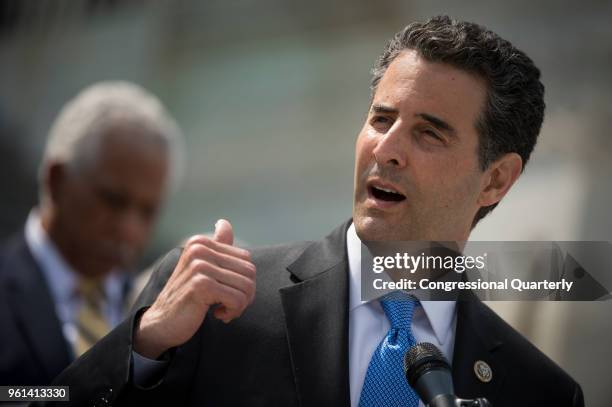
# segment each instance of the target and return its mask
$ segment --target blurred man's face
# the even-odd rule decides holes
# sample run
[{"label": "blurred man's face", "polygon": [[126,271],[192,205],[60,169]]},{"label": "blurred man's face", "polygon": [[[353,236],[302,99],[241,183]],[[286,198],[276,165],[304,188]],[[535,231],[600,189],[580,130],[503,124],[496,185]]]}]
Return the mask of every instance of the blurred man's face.
[{"label": "blurred man's face", "polygon": [[63,170],[54,195],[55,223],[55,235],[67,259],[76,270],[90,276],[105,274],[115,267],[127,268],[133,264],[149,237],[163,196],[168,164],[166,153],[162,146],[145,142],[136,134],[121,138],[121,131],[139,132],[139,129],[116,127],[102,139],[98,156],[78,171]]},{"label": "blurred man's face", "polygon": [[361,240],[429,240],[446,241],[467,240],[472,222],[479,207],[477,200],[482,188],[484,173],[480,171],[478,160],[478,135],[475,125],[486,101],[486,84],[477,77],[447,65],[428,62],[413,51],[404,51],[391,63],[379,84],[367,117],[356,144],[355,182],[353,220]]}]

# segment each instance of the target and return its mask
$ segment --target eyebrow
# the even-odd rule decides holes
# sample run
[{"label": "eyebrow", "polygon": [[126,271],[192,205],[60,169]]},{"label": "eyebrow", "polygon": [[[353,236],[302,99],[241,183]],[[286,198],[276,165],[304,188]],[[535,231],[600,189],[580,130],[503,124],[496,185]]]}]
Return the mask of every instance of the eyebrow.
[{"label": "eyebrow", "polygon": [[374,113],[378,113],[395,114],[399,113],[399,110],[380,104],[373,104],[371,107],[371,111]]},{"label": "eyebrow", "polygon": [[[428,122],[438,129],[445,132],[454,137],[455,137],[457,132],[455,128],[450,124],[444,120],[440,118],[430,114],[426,113],[417,113],[414,117],[418,117]],[[385,114],[399,114],[399,110],[382,104],[373,104],[370,109],[372,113]]]}]

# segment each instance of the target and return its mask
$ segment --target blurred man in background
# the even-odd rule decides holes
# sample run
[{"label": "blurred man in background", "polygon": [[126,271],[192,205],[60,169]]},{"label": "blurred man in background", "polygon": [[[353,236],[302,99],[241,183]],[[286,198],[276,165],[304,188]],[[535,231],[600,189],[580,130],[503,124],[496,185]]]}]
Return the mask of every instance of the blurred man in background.
[{"label": "blurred man in background", "polygon": [[75,358],[83,353],[122,320],[130,284],[129,273],[151,234],[161,204],[178,160],[174,157],[182,137],[178,127],[157,98],[138,86],[125,82],[102,82],[85,89],[64,107],[52,126],[39,170],[39,205],[31,211],[23,230],[4,245],[0,255],[0,287],[5,293],[0,299],[0,326],[3,332],[0,341],[0,385],[47,384]]}]

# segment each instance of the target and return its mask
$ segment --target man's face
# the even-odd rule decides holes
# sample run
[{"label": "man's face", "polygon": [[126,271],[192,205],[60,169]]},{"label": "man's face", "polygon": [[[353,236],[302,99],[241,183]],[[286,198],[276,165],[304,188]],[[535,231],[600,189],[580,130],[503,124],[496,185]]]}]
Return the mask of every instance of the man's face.
[{"label": "man's face", "polygon": [[444,64],[427,62],[414,51],[405,50],[391,63],[378,85],[367,119],[357,139],[356,148],[355,181],[353,220],[361,240],[425,240],[448,241],[467,240],[473,219],[479,207],[477,200],[482,188],[484,173],[480,171],[478,159],[478,135],[475,125],[486,101],[486,85],[482,80],[466,72]]},{"label": "man's face", "polygon": [[[65,170],[55,195],[56,235],[68,260],[79,272],[92,276],[104,274],[116,267],[128,267],[134,263],[149,237],[163,196],[168,165],[166,153],[162,146],[143,141],[137,133],[139,129],[118,127],[112,130],[102,138],[98,156],[77,171]],[[129,137],[121,137],[121,132],[133,132]]]}]

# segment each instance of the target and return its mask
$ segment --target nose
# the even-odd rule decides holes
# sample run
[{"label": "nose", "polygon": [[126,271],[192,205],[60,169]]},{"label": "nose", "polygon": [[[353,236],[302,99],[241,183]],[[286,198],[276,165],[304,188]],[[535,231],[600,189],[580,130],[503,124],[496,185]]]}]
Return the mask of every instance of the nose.
[{"label": "nose", "polygon": [[146,238],[148,227],[148,222],[144,219],[136,208],[131,208],[125,211],[120,218],[118,228],[119,236],[121,241],[133,249],[138,249],[143,243]]},{"label": "nose", "polygon": [[381,166],[392,165],[390,166],[401,168],[405,167],[407,163],[407,140],[401,126],[400,122],[398,121],[385,133],[379,135],[373,152],[376,162]]}]

